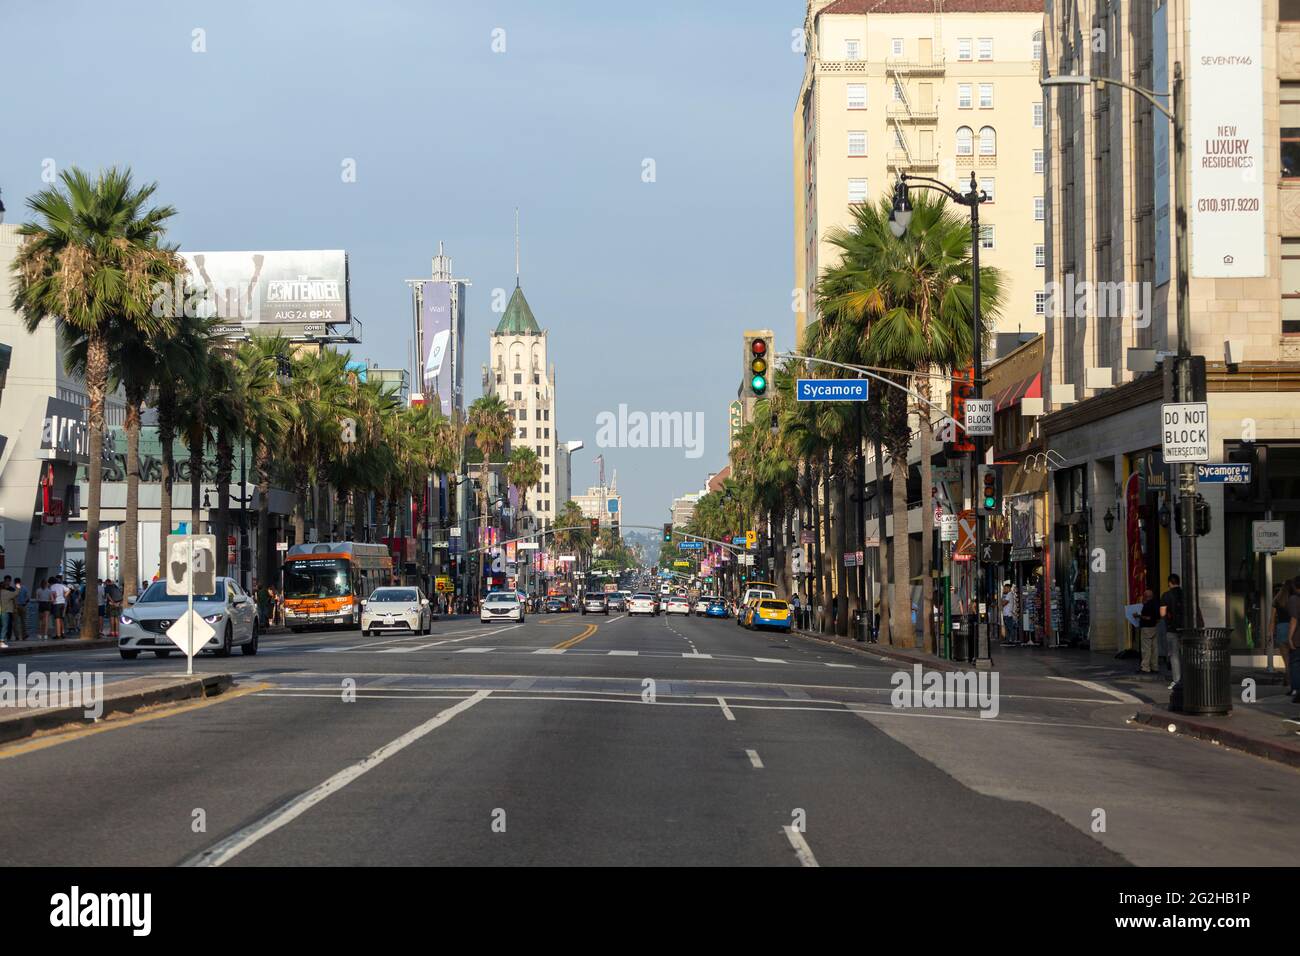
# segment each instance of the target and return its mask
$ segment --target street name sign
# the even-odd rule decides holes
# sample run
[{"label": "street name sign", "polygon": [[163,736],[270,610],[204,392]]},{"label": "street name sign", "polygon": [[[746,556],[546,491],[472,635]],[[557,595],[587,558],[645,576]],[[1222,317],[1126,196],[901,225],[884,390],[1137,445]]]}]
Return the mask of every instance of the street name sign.
[{"label": "street name sign", "polygon": [[994,435],[994,404],[992,399],[978,399],[968,398],[965,402],[965,418],[964,429],[967,435],[973,437],[983,436],[990,437]]},{"label": "street name sign", "polygon": [[683,541],[678,544],[679,550],[703,550],[703,543],[698,541]]},{"label": "street name sign", "polygon": [[1215,483],[1248,485],[1251,481],[1252,475],[1252,467],[1250,463],[1216,463],[1198,465],[1196,471],[1196,480],[1201,483]]},{"label": "street name sign", "polygon": [[839,401],[860,402],[868,400],[868,379],[797,379],[796,401]]},{"label": "street name sign", "polygon": [[516,545],[518,550],[538,550],[540,545],[536,542],[520,542]]},{"label": "street name sign", "polygon": [[1162,445],[1164,461],[1168,463],[1192,463],[1209,461],[1209,439],[1208,404],[1204,402],[1162,404]]},{"label": "street name sign", "polygon": [[1253,548],[1255,552],[1272,553],[1277,553],[1285,550],[1285,534],[1283,521],[1256,520],[1252,522],[1252,532]]}]

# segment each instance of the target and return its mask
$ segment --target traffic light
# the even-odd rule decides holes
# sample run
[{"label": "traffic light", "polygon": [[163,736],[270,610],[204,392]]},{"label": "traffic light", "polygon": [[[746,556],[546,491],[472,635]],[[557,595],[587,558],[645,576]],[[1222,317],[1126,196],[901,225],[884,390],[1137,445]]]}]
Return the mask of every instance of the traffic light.
[{"label": "traffic light", "polygon": [[754,398],[762,398],[766,396],[769,387],[772,356],[772,338],[770,334],[745,333],[745,379],[743,389],[744,394]]},{"label": "traffic light", "polygon": [[979,465],[977,473],[977,514],[992,515],[1001,513],[1001,498],[1000,477],[996,466],[990,465]]},{"label": "traffic light", "polygon": [[1259,510],[1267,509],[1269,505],[1267,446],[1262,447],[1252,443],[1243,443],[1228,453],[1228,463],[1249,465],[1250,479],[1247,484],[1225,484],[1226,499],[1231,502],[1250,505]]},{"label": "traffic light", "polygon": [[599,535],[599,518],[591,518],[589,521],[590,534],[594,537]]},{"label": "traffic light", "polygon": [[672,543],[672,523],[665,523],[663,526],[663,543]]},{"label": "traffic light", "polygon": [[[1196,536],[1203,536],[1209,533],[1211,529],[1210,507],[1208,502],[1201,494],[1196,494],[1192,500],[1193,522],[1193,528],[1192,533]],[[1182,507],[1176,503],[1174,512],[1176,533],[1181,536],[1185,533],[1185,525]]]}]

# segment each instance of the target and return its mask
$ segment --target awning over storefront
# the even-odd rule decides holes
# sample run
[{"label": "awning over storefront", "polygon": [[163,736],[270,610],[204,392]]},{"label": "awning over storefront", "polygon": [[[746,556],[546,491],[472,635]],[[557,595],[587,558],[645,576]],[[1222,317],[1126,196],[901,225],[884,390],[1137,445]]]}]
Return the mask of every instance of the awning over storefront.
[{"label": "awning over storefront", "polygon": [[996,393],[994,397],[996,411],[1001,411],[1015,405],[1025,398],[1042,398],[1041,371],[1030,376],[1018,381]]},{"label": "awning over storefront", "polygon": [[1004,467],[1003,488],[1004,497],[1029,494],[1042,494],[1047,490],[1049,477],[1047,473],[1039,469],[1028,469],[1008,465]]}]

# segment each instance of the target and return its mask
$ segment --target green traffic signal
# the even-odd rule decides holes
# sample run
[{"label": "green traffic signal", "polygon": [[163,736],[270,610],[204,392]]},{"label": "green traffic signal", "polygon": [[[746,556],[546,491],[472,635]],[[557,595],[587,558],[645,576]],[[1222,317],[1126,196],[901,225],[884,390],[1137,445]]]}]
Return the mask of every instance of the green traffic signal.
[{"label": "green traffic signal", "polygon": [[765,377],[762,375],[754,375],[751,381],[751,389],[756,394],[762,394],[765,392],[767,383]]}]

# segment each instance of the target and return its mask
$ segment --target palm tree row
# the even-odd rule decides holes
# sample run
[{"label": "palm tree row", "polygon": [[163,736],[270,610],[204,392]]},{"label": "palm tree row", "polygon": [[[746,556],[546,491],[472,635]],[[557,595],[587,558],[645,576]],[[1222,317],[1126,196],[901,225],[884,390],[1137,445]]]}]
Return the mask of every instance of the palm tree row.
[{"label": "palm tree row", "polygon": [[[847,634],[850,603],[870,614],[870,596],[857,593],[856,576],[846,573],[842,556],[857,546],[858,509],[867,507],[853,492],[858,471],[875,459],[876,516],[884,519],[884,486],[889,485],[889,513],[897,522],[888,544],[892,595],[882,594],[882,640],[909,647],[914,643],[911,614],[912,559],[907,522],[910,454],[919,458],[920,580],[930,582],[933,515],[931,472],[935,426],[941,418],[932,404],[931,381],[970,364],[973,353],[973,295],[970,227],[966,218],[943,201],[924,194],[915,197],[910,229],[899,239],[890,230],[891,198],[853,207],[850,227],[832,230],[826,238],[841,257],[817,279],[818,318],[806,328],[801,354],[830,362],[880,369],[890,384],[872,381],[869,401],[861,408],[845,403],[794,402],[795,377],[856,377],[852,371],[807,361],[788,362],[774,377],[769,397],[756,403],[752,422],[741,429],[733,449],[733,497],[750,520],[772,528],[779,577],[787,574],[783,543],[792,540],[790,522],[797,513],[804,529],[812,529],[813,564],[822,570],[811,582],[815,604],[827,615],[834,597],[836,631]],[[994,267],[980,270],[980,313],[986,329],[992,327],[1004,299],[1002,274]],[[924,648],[932,650],[930,587],[922,586],[919,612]],[[882,451],[889,456],[891,474],[881,474]],[[877,581],[887,576],[879,550]],[[883,549],[889,525],[878,524]]]},{"label": "palm tree row", "polygon": [[[259,494],[257,577],[270,581],[269,490],[274,483],[298,494],[292,519],[296,541],[307,541],[309,530],[347,536],[357,525],[358,501],[375,497],[392,535],[398,501],[411,494],[423,494],[429,475],[455,470],[461,457],[461,428],[432,405],[404,408],[398,397],[349,367],[351,355],[331,349],[307,350],[274,336],[239,342],[217,335],[215,322],[159,306],[159,290],[187,283],[186,267],[176,248],[165,243],[165,225],[176,210],[151,204],[156,185],[134,186],[129,171],[111,169],[94,178],[74,167],[62,172],[60,182],[27,200],[34,218],[18,228],[24,241],[14,262],[13,301],[29,333],[49,319],[57,323],[69,373],[84,379],[88,403],[89,446],[85,574],[89,581],[99,579],[98,544],[107,396],[120,390],[125,403],[127,495],[122,547],[124,591],[133,596],[137,584],[140,436],[147,407],[156,413],[161,475],[160,522],[165,531],[173,530],[173,487],[177,475],[175,443],[179,438],[188,460],[192,528],[199,525],[204,456],[215,455],[216,508],[210,512],[220,575],[228,572],[225,542],[231,521],[230,492],[236,447],[248,448]],[[487,451],[500,450],[509,434],[509,420],[481,419],[478,444]],[[330,488],[338,500],[333,523],[325,525]],[[82,637],[97,636],[94,615],[86,615]],[[523,469],[516,474],[520,484],[535,476]]]}]

